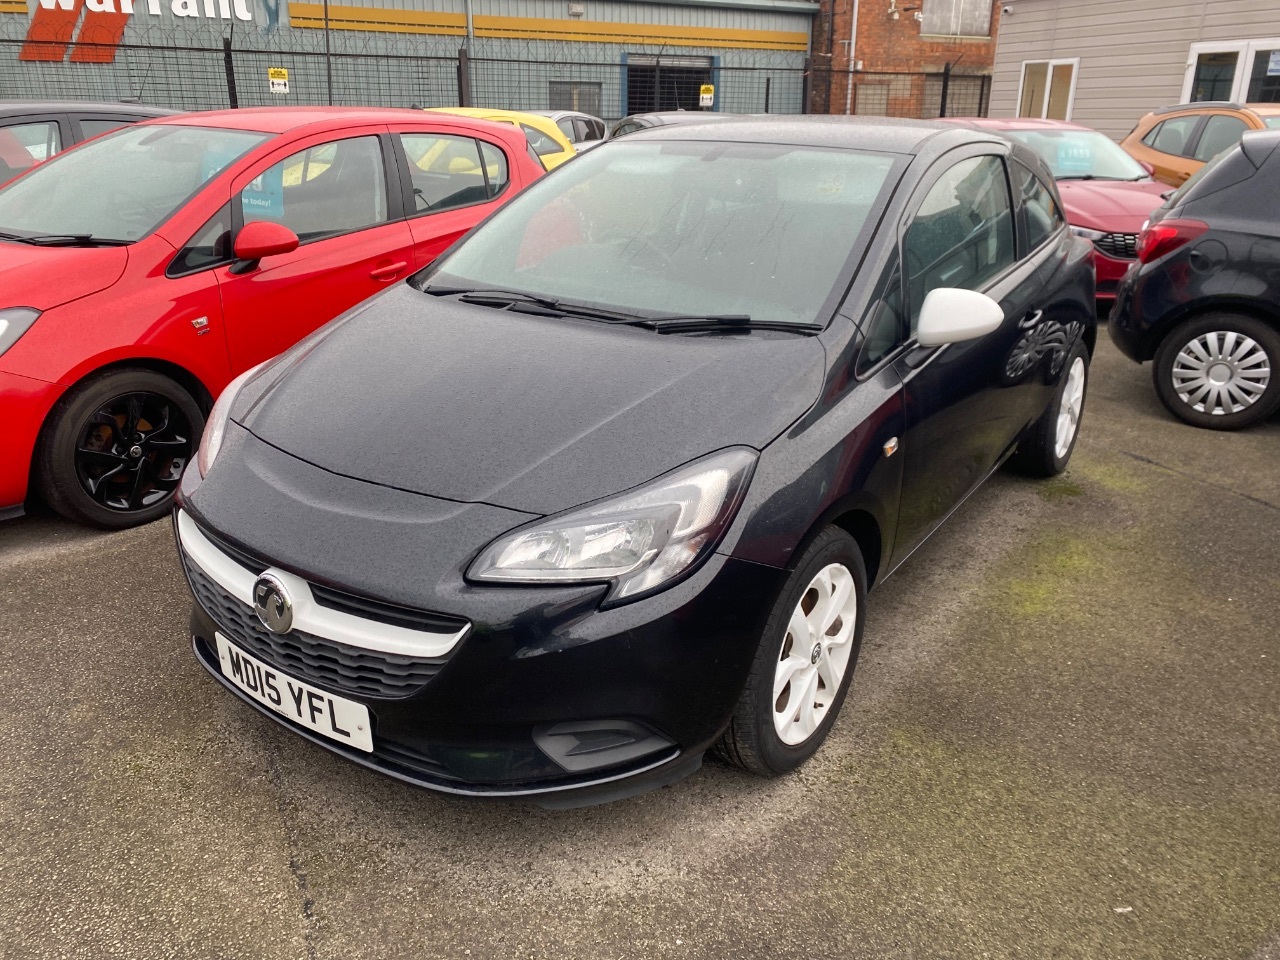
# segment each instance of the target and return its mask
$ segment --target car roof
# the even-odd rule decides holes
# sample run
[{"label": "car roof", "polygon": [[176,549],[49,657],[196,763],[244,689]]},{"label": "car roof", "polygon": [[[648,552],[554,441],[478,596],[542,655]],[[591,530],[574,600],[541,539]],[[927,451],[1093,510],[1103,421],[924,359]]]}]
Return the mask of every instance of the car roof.
[{"label": "car roof", "polygon": [[601,119],[593,115],[579,111],[567,110],[532,110],[523,112],[551,119],[555,119],[567,117],[580,117],[595,120]]},{"label": "car roof", "polygon": [[175,115],[183,111],[140,103],[101,101],[54,100],[27,101],[13,100],[0,100],[0,116],[16,116],[64,112],[112,114],[116,113],[133,116],[157,117]]},{"label": "car roof", "polygon": [[661,111],[633,114],[618,122],[635,121],[647,122],[654,125],[709,121],[717,121],[740,118],[737,114],[718,113],[706,111]]},{"label": "car roof", "polygon": [[1246,109],[1264,116],[1275,116],[1280,115],[1280,103],[1251,103],[1246,105]]},{"label": "car roof", "polygon": [[164,124],[178,124],[281,134],[305,127],[342,126],[358,123],[390,123],[410,120],[438,122],[447,125],[463,122],[462,118],[440,113],[430,113],[420,110],[401,108],[334,107],[322,106],[290,106],[286,107],[254,107],[226,110],[189,113],[148,122]]},{"label": "car roof", "polygon": [[723,116],[721,122],[700,124],[693,122],[646,128],[627,135],[626,140],[663,139],[710,139],[720,141],[783,143],[807,146],[833,147],[905,154],[916,154],[927,140],[949,133],[957,144],[965,142],[1008,142],[999,136],[936,121],[854,116],[785,116],[779,115]]},{"label": "car roof", "polygon": [[1009,118],[949,117],[940,119],[944,122],[965,125],[975,128],[999,131],[1031,130],[1075,130],[1092,131],[1090,127],[1068,121],[1033,118]]},{"label": "car roof", "polygon": [[530,111],[519,111],[497,108],[463,107],[438,107],[426,109],[426,113],[465,116],[480,119],[498,117],[508,120],[527,120],[531,118],[547,119],[547,114]]}]

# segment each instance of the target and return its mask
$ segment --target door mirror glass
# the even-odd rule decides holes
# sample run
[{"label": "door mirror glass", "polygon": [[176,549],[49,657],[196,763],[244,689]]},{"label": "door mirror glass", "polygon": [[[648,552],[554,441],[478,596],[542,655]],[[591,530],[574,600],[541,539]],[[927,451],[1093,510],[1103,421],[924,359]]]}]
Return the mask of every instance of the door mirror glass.
[{"label": "door mirror glass", "polygon": [[922,306],[917,328],[917,342],[922,346],[930,347],[976,339],[987,335],[998,329],[1004,321],[1004,310],[991,298],[977,291],[952,288],[936,288],[927,295]]},{"label": "door mirror glass", "polygon": [[271,221],[256,221],[244,225],[235,239],[234,252],[237,259],[243,261],[256,261],[267,257],[288,253],[297,249],[299,245],[299,237],[287,227]]}]

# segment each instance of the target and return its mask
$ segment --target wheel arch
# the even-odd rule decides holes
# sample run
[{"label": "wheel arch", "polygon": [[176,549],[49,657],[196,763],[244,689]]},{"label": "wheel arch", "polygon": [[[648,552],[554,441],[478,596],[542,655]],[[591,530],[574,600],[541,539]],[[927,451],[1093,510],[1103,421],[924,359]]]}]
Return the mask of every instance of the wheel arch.
[{"label": "wheel arch", "polygon": [[818,516],[791,552],[787,567],[791,568],[824,529],[835,526],[853,538],[862,555],[869,589],[881,578],[883,561],[888,557],[891,545],[885,541],[886,525],[879,516],[881,512],[866,494],[854,494],[831,505]]},{"label": "wheel arch", "polygon": [[1160,335],[1151,337],[1144,352],[1143,361],[1153,361],[1162,344],[1180,327],[1205,315],[1215,313],[1231,313],[1249,317],[1269,325],[1280,332],[1280,312],[1258,298],[1215,298],[1210,300],[1198,300],[1188,306],[1162,327]]}]

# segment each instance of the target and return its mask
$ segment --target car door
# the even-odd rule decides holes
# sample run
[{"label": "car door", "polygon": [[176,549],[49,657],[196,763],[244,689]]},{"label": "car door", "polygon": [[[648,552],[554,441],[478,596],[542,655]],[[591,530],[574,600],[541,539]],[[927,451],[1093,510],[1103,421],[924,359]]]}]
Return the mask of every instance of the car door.
[{"label": "car door", "polygon": [[[1027,381],[1007,378],[1006,368],[1029,324],[1037,324],[1040,292],[1035,259],[1019,260],[1015,212],[1003,150],[984,147],[956,150],[937,162],[912,198],[910,212],[901,227],[902,278],[908,323],[908,348],[893,364],[904,385],[906,424],[902,440],[904,459],[902,493],[893,562],[901,562],[1001,462],[1026,424],[1033,404]],[[994,332],[978,339],[926,349],[913,343],[923,301],[932,289],[951,287],[983,291],[998,302],[1005,312],[1005,323]]]},{"label": "car door", "polygon": [[392,143],[400,172],[405,206],[412,238],[414,267],[419,269],[429,264],[466,232],[504,202],[509,192],[520,188],[512,183],[512,162],[499,142],[464,132],[440,133],[427,128],[399,128],[392,131]]},{"label": "car door", "polygon": [[1190,113],[1174,116],[1164,120],[1151,129],[1140,141],[1146,149],[1136,158],[1150,162],[1155,169],[1155,179],[1176,186],[1185,181],[1200,164],[1190,159],[1193,145],[1198,138],[1201,127],[1207,115],[1203,113]]},{"label": "car door", "polygon": [[233,369],[242,370],[279,353],[327,321],[413,271],[413,236],[404,217],[398,172],[391,159],[391,145],[386,126],[358,128],[294,142],[243,173],[234,181],[230,213],[235,233],[248,221],[267,220],[282,224],[298,235],[300,243],[296,251],[263,259],[255,268],[246,271],[240,261],[216,269],[224,310],[224,321]]}]

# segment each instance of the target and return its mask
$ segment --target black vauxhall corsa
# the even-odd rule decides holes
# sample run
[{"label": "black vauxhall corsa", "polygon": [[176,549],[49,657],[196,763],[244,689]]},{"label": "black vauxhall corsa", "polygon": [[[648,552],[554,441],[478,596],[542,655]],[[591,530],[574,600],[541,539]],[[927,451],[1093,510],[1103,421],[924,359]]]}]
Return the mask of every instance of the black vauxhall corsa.
[{"label": "black vauxhall corsa", "polygon": [[804,762],[827,736],[848,690],[860,648],[868,588],[883,580],[1009,455],[1038,476],[1062,471],[1074,447],[1096,331],[1091,246],[1068,232],[1050,175],[1031,151],[980,131],[925,123],[774,119],[668,126],[600,146],[531,187],[411,281],[370,300],[227,388],[211,414],[196,466],[182,481],[174,525],[193,594],[193,645],[200,662],[231,691],[308,739],[383,773],[436,790],[571,805],[625,796],[690,773],[710,748],[758,775],[781,775]]},{"label": "black vauxhall corsa", "polygon": [[1280,130],[1254,131],[1199,170],[1156,211],[1138,239],[1137,260],[1121,282],[1109,327],[1112,339],[1125,354],[1139,363],[1151,361],[1156,394],[1171,413],[1193,426],[1224,430],[1243,429],[1280,411],[1280,190]]}]

